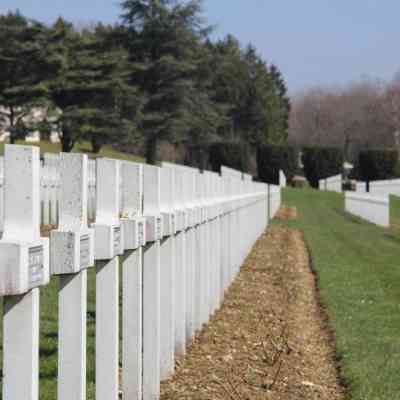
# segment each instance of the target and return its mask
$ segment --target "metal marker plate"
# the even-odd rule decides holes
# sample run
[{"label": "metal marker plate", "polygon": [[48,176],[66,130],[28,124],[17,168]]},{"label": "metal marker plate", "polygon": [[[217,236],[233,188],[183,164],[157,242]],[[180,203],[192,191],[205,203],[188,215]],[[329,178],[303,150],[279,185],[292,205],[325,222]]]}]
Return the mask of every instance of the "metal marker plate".
[{"label": "metal marker plate", "polygon": [[28,253],[29,261],[29,284],[31,288],[38,286],[42,283],[44,279],[43,252],[43,245],[33,247],[29,248],[29,255]]},{"label": "metal marker plate", "polygon": [[115,254],[118,254],[120,250],[121,232],[121,228],[119,227],[114,227],[114,250]]},{"label": "metal marker plate", "polygon": [[80,236],[80,267],[83,268],[87,268],[91,265],[89,265],[90,259],[89,260],[90,254],[90,238],[88,234],[87,234]]},{"label": "metal marker plate", "polygon": [[156,220],[156,228],[155,226],[156,232],[156,236],[157,240],[161,239],[162,237],[162,219],[161,217],[157,217]]},{"label": "metal marker plate", "polygon": [[173,212],[171,215],[171,235],[174,235],[176,231],[176,226],[175,215]]}]

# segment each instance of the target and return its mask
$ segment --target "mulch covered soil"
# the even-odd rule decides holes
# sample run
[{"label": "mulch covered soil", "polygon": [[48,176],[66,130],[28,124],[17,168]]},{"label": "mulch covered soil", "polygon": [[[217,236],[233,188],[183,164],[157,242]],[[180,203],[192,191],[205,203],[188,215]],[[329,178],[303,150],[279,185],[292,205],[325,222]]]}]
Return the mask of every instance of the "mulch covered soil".
[{"label": "mulch covered soil", "polygon": [[298,217],[297,209],[296,207],[282,206],[278,212],[275,217],[276,219],[285,220],[290,220],[297,219]]},{"label": "mulch covered soil", "polygon": [[274,226],[259,239],[225,298],[224,304],[197,338],[184,359],[178,360],[176,374],[170,380],[163,382],[161,399],[234,400],[283,399],[287,400],[314,399],[334,400],[343,398],[343,390],[339,383],[335,362],[334,345],[319,307],[314,276],[311,271],[308,255],[302,233],[283,227]]}]

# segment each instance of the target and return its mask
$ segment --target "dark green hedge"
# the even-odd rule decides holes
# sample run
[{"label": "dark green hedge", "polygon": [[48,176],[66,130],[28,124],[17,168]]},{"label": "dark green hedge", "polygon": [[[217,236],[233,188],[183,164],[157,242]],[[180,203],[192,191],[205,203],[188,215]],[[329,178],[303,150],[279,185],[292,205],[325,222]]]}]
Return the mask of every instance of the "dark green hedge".
[{"label": "dark green hedge", "polygon": [[293,148],[288,146],[265,145],[258,148],[257,155],[257,160],[258,178],[264,182],[274,184],[279,184],[279,170],[283,170],[289,183],[294,176],[297,169],[298,157],[297,151]]},{"label": "dark green hedge", "polygon": [[209,149],[209,163],[212,170],[216,172],[220,172],[220,167],[222,165],[245,172],[249,171],[250,158],[250,154],[248,145],[238,142],[216,142],[211,145]]},{"label": "dark green hedge", "polygon": [[398,160],[398,152],[395,150],[368,150],[360,152],[358,163],[358,172],[361,179],[366,181],[390,179],[396,177],[396,168]]},{"label": "dark green hedge", "polygon": [[303,147],[302,161],[303,163],[305,176],[312,187],[317,188],[319,179],[327,178],[341,173],[343,168],[343,155],[341,150],[336,148]]}]

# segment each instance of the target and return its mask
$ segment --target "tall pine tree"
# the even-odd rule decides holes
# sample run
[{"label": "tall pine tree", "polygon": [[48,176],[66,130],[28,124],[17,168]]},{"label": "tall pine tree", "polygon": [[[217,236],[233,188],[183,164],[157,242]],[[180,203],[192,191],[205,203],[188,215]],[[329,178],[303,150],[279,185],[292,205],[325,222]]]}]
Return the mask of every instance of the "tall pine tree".
[{"label": "tall pine tree", "polygon": [[123,12],[123,23],[127,30],[126,46],[130,54],[130,60],[134,66],[132,73],[132,80],[140,89],[144,97],[145,101],[142,111],[143,115],[141,126],[144,135],[145,145],[145,154],[148,163],[155,164],[157,157],[157,145],[160,140],[166,139],[174,143],[182,141],[190,128],[190,117],[185,110],[187,97],[193,86],[193,73],[196,67],[194,62],[191,41],[202,34],[202,23],[200,17],[200,1],[194,0],[188,3],[179,4],[171,0],[125,0],[122,4]]},{"label": "tall pine tree", "polygon": [[22,138],[26,132],[23,128],[25,119],[31,112],[33,108],[43,105],[47,90],[45,82],[49,68],[45,51],[46,29],[40,23],[27,19],[18,12],[11,12],[5,15],[0,15],[0,118],[9,126],[10,136],[10,142],[14,143],[18,137]]},{"label": "tall pine tree", "polygon": [[52,60],[57,67],[53,78],[48,85],[51,98],[55,106],[60,112],[58,121],[61,133],[62,150],[68,152],[72,149],[76,141],[84,139],[91,140],[94,151],[98,151],[103,144],[116,141],[121,141],[121,136],[130,132],[131,124],[127,124],[124,115],[128,107],[133,111],[136,106],[136,97],[133,89],[127,82],[127,57],[122,47],[113,45],[111,37],[112,33],[112,28],[101,25],[97,26],[94,31],[86,30],[78,33],[71,24],[60,18],[54,25],[49,40]]}]

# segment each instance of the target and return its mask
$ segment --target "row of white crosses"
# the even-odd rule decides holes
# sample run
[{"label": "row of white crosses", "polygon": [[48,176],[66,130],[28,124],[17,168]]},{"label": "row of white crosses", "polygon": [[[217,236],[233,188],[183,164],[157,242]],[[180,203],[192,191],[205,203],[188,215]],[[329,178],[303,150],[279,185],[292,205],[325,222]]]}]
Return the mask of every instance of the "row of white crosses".
[{"label": "row of white crosses", "polygon": [[[4,296],[3,400],[38,400],[39,306],[39,287],[47,285],[51,275],[60,275],[59,298],[58,399],[86,399],[86,337],[87,269],[96,266],[96,400],[118,400],[121,389],[123,399],[147,400],[160,398],[160,381],[173,375],[176,357],[184,356],[186,348],[220,305],[226,290],[234,278],[247,254],[268,223],[268,193],[266,185],[254,183],[250,176],[228,168],[222,168],[221,174],[165,163],[159,167],[119,161],[105,158],[96,160],[96,222],[88,226],[88,160],[86,155],[61,153],[58,162],[59,186],[58,229],[51,231],[50,240],[40,237],[40,169],[39,150],[34,147],[7,145],[5,150],[4,187],[4,230],[0,246],[0,296]],[[122,259],[122,382],[119,381],[119,263]]]},{"label": "row of white crosses", "polygon": [[270,184],[268,186],[269,195],[268,193],[269,201],[269,209],[268,214],[270,219],[274,218],[278,211],[281,205],[281,189],[279,186]]},{"label": "row of white crosses", "polygon": [[3,218],[4,204],[4,195],[3,197],[4,191],[4,158],[2,155],[0,158],[0,230],[2,233],[3,229],[3,224],[4,216]]}]

